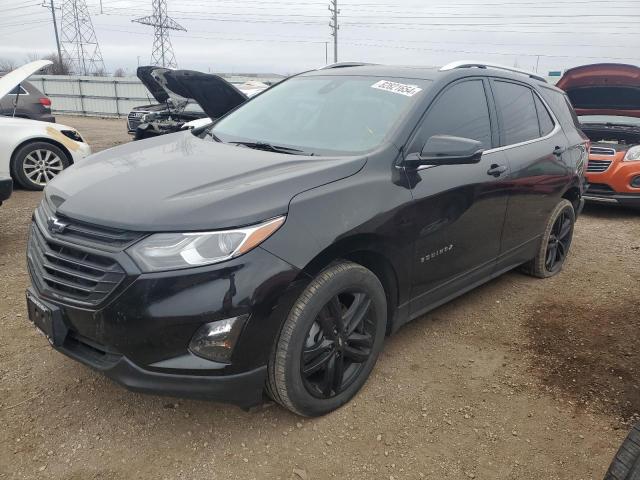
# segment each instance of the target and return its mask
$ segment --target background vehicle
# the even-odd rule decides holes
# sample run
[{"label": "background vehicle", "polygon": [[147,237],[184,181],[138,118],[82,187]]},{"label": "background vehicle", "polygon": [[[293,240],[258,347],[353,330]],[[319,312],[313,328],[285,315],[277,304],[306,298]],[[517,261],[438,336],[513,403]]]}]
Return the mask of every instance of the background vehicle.
[{"label": "background vehicle", "polygon": [[[28,189],[37,190],[43,189],[46,184],[68,166],[82,159],[91,153],[90,148],[74,128],[59,124],[26,119],[0,116],[0,177],[11,177],[16,184]],[[32,74],[51,63],[45,59],[27,64],[5,75],[0,81],[0,97],[1,99]]]},{"label": "background vehicle", "polygon": [[[55,122],[55,118],[51,112],[51,100],[39,91],[37,88],[27,81],[23,81],[10,92],[0,100],[0,115],[17,117],[48,122]],[[16,107],[14,116],[14,104]]]},{"label": "background vehicle", "polygon": [[239,86],[233,85],[217,75],[185,70],[174,70],[158,67],[139,67],[138,76],[157,99],[165,102],[165,108],[160,105],[151,106],[151,108],[140,107],[129,114],[128,121],[129,132],[134,134],[136,140],[171,133],[198,125],[210,123],[212,118],[218,118],[250,97],[269,87],[261,82],[251,81]]},{"label": "background vehicle", "polygon": [[622,444],[616,454],[605,476],[604,480],[636,480],[640,479],[640,423],[635,425]]},{"label": "background vehicle", "polygon": [[640,208],[640,68],[632,65],[610,64],[594,64],[574,68],[566,71],[557,86],[566,91],[579,116],[579,121],[582,129],[592,142],[586,175],[589,183],[588,190],[585,195],[586,200],[618,204]]},{"label": "background vehicle", "polygon": [[[246,407],[261,403],[263,391],[291,411],[308,416],[322,415],[348,402],[365,383],[383,346],[384,337],[408,321],[518,266],[537,278],[551,277],[561,270],[571,245],[574,222],[580,210],[587,139],[576,127],[566,95],[534,75],[480,63],[461,62],[438,69],[363,65],[326,68],[289,78],[224,116],[209,129],[180,132],[100,152],[48,185],[34,218],[27,256],[32,285],[28,292],[29,316],[56,349],[135,390],[222,400]],[[74,272],[49,258],[60,246],[74,261]],[[198,78],[186,73],[172,78],[177,89],[194,87]]]}]

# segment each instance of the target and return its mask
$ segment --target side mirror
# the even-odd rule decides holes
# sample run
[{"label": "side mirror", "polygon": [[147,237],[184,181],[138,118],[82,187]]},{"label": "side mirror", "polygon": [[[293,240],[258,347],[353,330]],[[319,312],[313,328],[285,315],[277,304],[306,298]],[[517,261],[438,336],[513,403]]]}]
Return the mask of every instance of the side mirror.
[{"label": "side mirror", "polygon": [[483,151],[482,143],[473,139],[444,135],[434,135],[428,139],[419,154],[409,154],[405,159],[405,165],[410,166],[415,168],[421,165],[448,165],[471,164],[477,163],[480,161]]}]

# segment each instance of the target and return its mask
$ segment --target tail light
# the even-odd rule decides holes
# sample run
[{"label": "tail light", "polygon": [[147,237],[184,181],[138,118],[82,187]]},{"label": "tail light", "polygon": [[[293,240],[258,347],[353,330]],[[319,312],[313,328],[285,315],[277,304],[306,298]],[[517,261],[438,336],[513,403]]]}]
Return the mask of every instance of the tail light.
[{"label": "tail light", "polygon": [[51,108],[51,101],[49,98],[45,97],[41,97],[40,99],[39,97],[39,102],[43,107],[47,108]]}]

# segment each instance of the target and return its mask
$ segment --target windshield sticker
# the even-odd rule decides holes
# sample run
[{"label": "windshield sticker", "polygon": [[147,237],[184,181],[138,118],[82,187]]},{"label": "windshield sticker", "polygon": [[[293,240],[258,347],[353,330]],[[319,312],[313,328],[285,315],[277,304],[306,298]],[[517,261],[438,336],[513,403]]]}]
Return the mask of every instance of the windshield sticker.
[{"label": "windshield sticker", "polygon": [[386,80],[382,80],[372,85],[371,88],[388,91],[394,93],[400,94],[406,96],[411,97],[423,90],[415,85],[404,84],[390,81]]}]

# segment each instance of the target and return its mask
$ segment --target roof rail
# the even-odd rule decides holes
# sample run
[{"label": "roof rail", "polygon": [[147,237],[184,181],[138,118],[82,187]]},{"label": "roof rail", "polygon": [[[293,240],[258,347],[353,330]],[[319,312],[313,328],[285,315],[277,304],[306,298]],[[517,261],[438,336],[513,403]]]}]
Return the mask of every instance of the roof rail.
[{"label": "roof rail", "polygon": [[373,63],[357,62],[338,62],[336,63],[329,64],[327,65],[319,68],[319,70],[330,69],[338,68],[353,67],[360,66],[377,65]]},{"label": "roof rail", "polygon": [[489,68],[507,71],[515,73],[522,74],[534,79],[547,83],[546,79],[538,74],[517,68],[479,61],[457,61],[448,64],[440,68],[440,71],[446,71],[463,68],[481,68],[485,69]]}]

